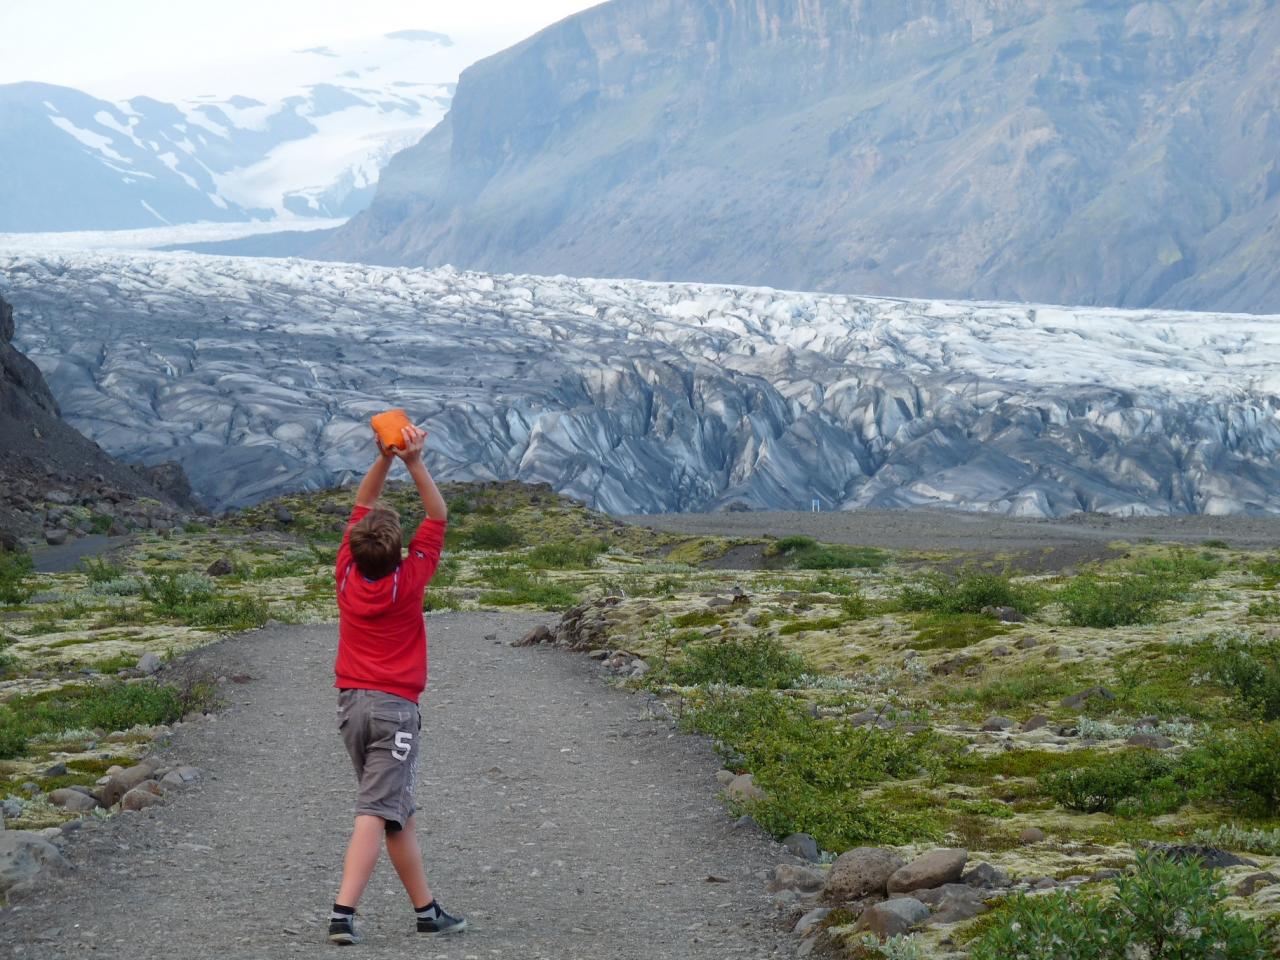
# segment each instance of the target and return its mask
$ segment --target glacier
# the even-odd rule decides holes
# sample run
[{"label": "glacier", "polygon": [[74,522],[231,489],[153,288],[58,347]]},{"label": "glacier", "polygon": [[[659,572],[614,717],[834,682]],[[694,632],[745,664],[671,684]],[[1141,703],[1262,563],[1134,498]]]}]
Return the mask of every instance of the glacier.
[{"label": "glacier", "polygon": [[317,262],[138,252],[25,251],[0,249],[0,294],[15,305],[19,346],[41,367],[68,420],[115,455],[150,462],[176,458],[211,507],[236,507],[279,492],[345,483],[366,467],[372,450],[367,418],[388,405],[402,406],[429,429],[432,468],[441,479],[538,481],[611,513],[644,513],[749,508],[841,509],[933,506],[1049,518],[1083,511],[1125,515],[1280,513],[1280,317],[854,296],[708,284],[543,277]]}]

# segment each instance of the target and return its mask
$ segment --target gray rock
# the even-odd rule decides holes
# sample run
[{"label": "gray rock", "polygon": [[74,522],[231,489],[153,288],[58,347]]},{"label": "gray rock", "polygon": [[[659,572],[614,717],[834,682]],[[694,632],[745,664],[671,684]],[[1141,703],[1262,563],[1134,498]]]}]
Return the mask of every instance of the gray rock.
[{"label": "gray rock", "polygon": [[1043,714],[1036,714],[1025,720],[1019,729],[1023,732],[1030,732],[1042,728],[1048,724],[1049,718]]},{"label": "gray rock", "polygon": [[789,864],[779,864],[774,868],[772,877],[769,884],[769,891],[776,891],[790,889],[805,892],[815,892],[823,888],[825,882],[825,878],[822,872],[808,867]]},{"label": "gray rock", "polygon": [[719,784],[723,787],[727,787],[738,775],[732,771],[727,769],[721,769],[716,772],[716,778]]},{"label": "gray rock", "polygon": [[926,920],[930,913],[929,908],[918,900],[908,897],[902,897],[867,906],[858,919],[855,929],[861,931],[867,931],[875,934],[883,939],[907,933],[910,929]]},{"label": "gray rock", "polygon": [[0,801],[0,811],[5,819],[15,819],[23,815],[24,805],[22,799],[10,797]]},{"label": "gray rock", "polygon": [[1035,880],[1031,885],[1031,889],[1040,891],[1056,889],[1059,885],[1057,881],[1051,878],[1046,877]]},{"label": "gray rock", "polygon": [[273,515],[276,521],[283,525],[289,525],[295,522],[295,518],[291,511],[285,506],[281,504],[276,506],[273,512]]},{"label": "gray rock", "polygon": [[99,806],[97,800],[79,791],[67,788],[52,790],[48,796],[49,802],[56,806],[61,807],[71,812],[87,812],[95,809]]},{"label": "gray rock", "polygon": [[136,669],[148,676],[156,674],[162,669],[163,663],[160,657],[153,652],[147,651],[142,654],[136,665]]},{"label": "gray rock", "polygon": [[160,780],[161,784],[167,787],[182,786],[186,783],[176,771],[169,771],[162,776]]},{"label": "gray rock", "polygon": [[44,534],[44,538],[47,544],[51,546],[58,546],[66,543],[68,536],[68,530],[64,528],[54,528],[45,530]]},{"label": "gray rock", "polygon": [[69,865],[58,849],[44,837],[34,832],[7,830],[0,833],[0,895],[24,892],[34,889],[48,875],[68,869]]},{"label": "gray rock", "polygon": [[1275,884],[1280,883],[1280,876],[1270,872],[1258,872],[1245,877],[1234,887],[1234,895],[1242,897],[1250,897],[1258,890]]},{"label": "gray rock", "polygon": [[1025,622],[1026,617],[1014,608],[1006,606],[984,606],[980,612],[983,616],[991,617],[1006,623],[1018,623]]},{"label": "gray rock", "polygon": [[807,833],[793,833],[785,838],[782,842],[785,847],[797,856],[812,862],[820,861],[820,851],[815,839]]},{"label": "gray rock", "polygon": [[120,801],[124,795],[151,777],[160,764],[156,761],[148,759],[112,775],[106,784],[99,789],[98,798],[103,806],[109,807]]},{"label": "gray rock", "polygon": [[1115,698],[1115,694],[1106,687],[1100,685],[1096,685],[1068,696],[1062,699],[1061,706],[1067,709],[1078,709],[1090,700],[1099,699],[1112,702]]},{"label": "gray rock", "polygon": [[1035,648],[1038,644],[1037,638],[1031,636],[1027,636],[1019,639],[1015,645],[1018,649],[1027,650]]},{"label": "gray rock", "polygon": [[232,563],[229,558],[224,556],[216,559],[206,568],[206,575],[213,577],[221,577],[229,575],[233,572],[234,568]]},{"label": "gray rock", "polygon": [[929,924],[947,924],[969,919],[980,914],[987,912],[988,908],[984,900],[985,894],[973,886],[963,883],[949,883],[935,888],[914,892],[914,897],[932,908],[932,914],[929,920]]},{"label": "gray rock", "polygon": [[45,770],[42,775],[44,777],[56,777],[65,776],[68,772],[68,768],[65,762],[59,762],[52,765]]},{"label": "gray rock", "polygon": [[825,907],[815,907],[801,916],[793,929],[794,934],[801,937],[807,936],[812,932],[816,931],[817,927],[831,912],[831,908]]},{"label": "gray rock", "polygon": [[1002,716],[992,716],[987,718],[981,726],[981,730],[985,732],[995,732],[1004,731],[1012,728],[1017,724],[1014,720],[1010,718]]},{"label": "gray rock", "polygon": [[967,850],[959,848],[943,848],[924,853],[897,870],[888,878],[887,889],[889,893],[899,893],[931,888],[959,881],[968,858]]},{"label": "gray rock", "polygon": [[1222,869],[1235,866],[1259,866],[1255,861],[1240,857],[1227,851],[1207,845],[1195,844],[1158,844],[1151,844],[1149,848],[1154,852],[1162,854],[1172,860],[1183,862],[1198,860],[1206,867],[1213,869]]},{"label": "gray rock", "polygon": [[981,888],[1002,888],[1010,885],[1010,878],[1004,871],[988,863],[980,862],[963,874],[962,881],[972,887]]},{"label": "gray rock", "polygon": [[883,848],[861,847],[841,853],[828,872],[823,894],[826,901],[838,903],[860,899],[869,895],[881,895],[885,893],[888,880],[893,873],[901,868],[904,862],[895,852]]},{"label": "gray rock", "polygon": [[1019,835],[1019,842],[1024,845],[1030,845],[1044,841],[1046,837],[1044,831],[1036,827],[1029,827],[1022,830]]},{"label": "gray rock", "polygon": [[163,802],[159,787],[152,781],[145,781],[128,791],[121,799],[121,809],[127,811],[139,811]]}]

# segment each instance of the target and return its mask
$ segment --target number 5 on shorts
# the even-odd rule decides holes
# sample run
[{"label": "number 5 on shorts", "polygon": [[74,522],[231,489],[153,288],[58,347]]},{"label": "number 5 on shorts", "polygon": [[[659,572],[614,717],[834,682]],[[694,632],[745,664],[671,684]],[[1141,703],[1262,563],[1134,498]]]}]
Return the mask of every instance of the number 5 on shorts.
[{"label": "number 5 on shorts", "polygon": [[399,761],[404,761],[409,755],[411,749],[413,733],[402,731],[395,734],[394,742],[395,746],[391,752],[393,757]]}]

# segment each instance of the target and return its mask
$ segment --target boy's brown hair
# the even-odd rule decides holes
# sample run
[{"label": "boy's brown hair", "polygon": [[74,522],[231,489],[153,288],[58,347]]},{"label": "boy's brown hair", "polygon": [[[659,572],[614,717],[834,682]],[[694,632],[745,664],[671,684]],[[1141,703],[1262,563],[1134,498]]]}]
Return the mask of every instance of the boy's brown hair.
[{"label": "boy's brown hair", "polygon": [[351,527],[349,543],[353,560],[359,572],[368,579],[378,579],[392,573],[401,564],[402,536],[399,515],[393,508],[379,502],[373,506],[368,514]]}]

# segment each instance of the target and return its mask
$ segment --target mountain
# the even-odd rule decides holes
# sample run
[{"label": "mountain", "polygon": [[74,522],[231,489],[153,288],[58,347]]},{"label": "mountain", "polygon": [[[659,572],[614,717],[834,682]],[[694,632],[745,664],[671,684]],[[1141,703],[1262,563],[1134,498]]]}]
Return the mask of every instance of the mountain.
[{"label": "mountain", "polygon": [[269,65],[239,66],[212,81],[247,85],[233,93],[202,95],[172,103],[143,96],[113,103],[70,88],[37,83],[0,84],[0,127],[8,143],[23,146],[0,155],[0,233],[132,228],[206,221],[349,216],[369,203],[381,168],[396,151],[416,141],[444,115],[452,94],[451,76],[463,54],[447,36],[426,31],[401,31],[344,48],[320,47],[297,51]]},{"label": "mountain", "polygon": [[77,525],[88,520],[91,507],[114,525],[147,524],[151,518],[169,520],[181,511],[199,510],[180,468],[170,462],[145,469],[118,462],[63,420],[58,405],[38,367],[13,345],[15,330],[12,306],[0,298],[0,446],[6,453],[0,460],[0,550],[16,548],[22,538],[60,542],[77,533]]},{"label": "mountain", "polygon": [[1094,309],[791,293],[761,288],[537,277],[181,254],[51,254],[0,256],[0,292],[16,305],[25,349],[41,367],[71,422],[113,452],[146,462],[176,458],[201,496],[217,506],[249,503],[279,491],[322,487],[356,477],[371,457],[368,416],[396,404],[430,427],[432,465],[442,479],[544,481],[563,493],[616,513],[710,510],[733,505],[806,509],[815,497],[827,508],[937,506],[1047,518],[1085,510],[1121,515],[1280,512],[1280,317]]},{"label": "mountain", "polygon": [[371,207],[313,251],[333,259],[535,273],[732,282],[873,294],[1280,312],[1280,10],[1274,0],[1025,0],[613,0],[564,21],[464,71],[445,121],[387,165]]}]

